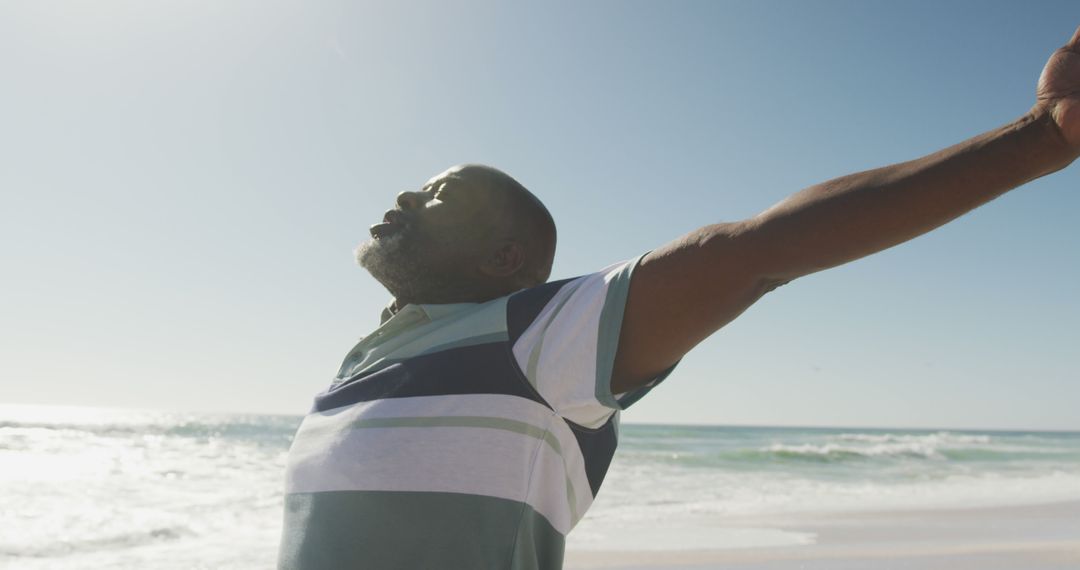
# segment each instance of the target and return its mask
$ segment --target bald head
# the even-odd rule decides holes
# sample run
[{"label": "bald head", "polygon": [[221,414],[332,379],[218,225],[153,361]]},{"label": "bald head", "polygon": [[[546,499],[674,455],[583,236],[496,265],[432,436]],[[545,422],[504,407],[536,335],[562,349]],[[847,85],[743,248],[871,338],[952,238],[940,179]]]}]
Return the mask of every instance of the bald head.
[{"label": "bald head", "polygon": [[458,177],[467,183],[483,186],[490,197],[492,221],[499,226],[504,236],[518,243],[524,248],[525,259],[516,278],[521,288],[534,286],[546,282],[550,274],[556,246],[556,228],[553,218],[540,200],[515,179],[502,171],[486,165],[468,164],[452,168]]},{"label": "bald head", "polygon": [[402,303],[440,303],[484,301],[545,282],[550,275],[556,244],[556,226],[546,207],[520,183],[502,171],[485,165],[467,164],[453,167],[432,178],[417,191],[402,192],[398,195],[396,208],[386,213],[383,222],[370,227],[373,240],[361,245],[357,254],[359,262]]}]

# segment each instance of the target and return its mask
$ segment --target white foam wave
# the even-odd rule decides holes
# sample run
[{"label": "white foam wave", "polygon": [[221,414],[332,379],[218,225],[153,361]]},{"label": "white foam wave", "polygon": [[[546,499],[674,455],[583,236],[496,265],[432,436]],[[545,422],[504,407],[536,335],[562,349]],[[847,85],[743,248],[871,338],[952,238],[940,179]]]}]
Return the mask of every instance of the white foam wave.
[{"label": "white foam wave", "polygon": [[195,535],[189,528],[175,526],[173,527],[161,527],[81,540],[66,540],[18,545],[8,545],[0,544],[0,556],[44,558],[72,555],[90,551],[126,548],[145,545],[150,543],[180,539]]},{"label": "white foam wave", "polygon": [[841,459],[849,457],[915,457],[933,459],[943,459],[936,446],[922,442],[913,441],[898,443],[883,443],[866,446],[853,446],[830,443],[822,444],[808,444],[796,445],[772,444],[761,451],[782,456],[824,459]]},{"label": "white foam wave", "polygon": [[943,431],[930,434],[894,434],[890,433],[880,434],[852,433],[839,434],[835,438],[844,441],[849,441],[871,443],[920,443],[938,446],[961,446],[987,444],[991,442],[991,436],[982,434],[959,434]]}]

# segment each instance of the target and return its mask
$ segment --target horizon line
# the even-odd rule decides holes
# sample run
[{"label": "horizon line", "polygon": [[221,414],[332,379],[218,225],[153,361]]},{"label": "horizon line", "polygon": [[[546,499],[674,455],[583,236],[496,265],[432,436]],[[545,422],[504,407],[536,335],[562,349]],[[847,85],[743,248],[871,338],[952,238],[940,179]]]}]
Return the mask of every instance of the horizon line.
[{"label": "horizon line", "polygon": [[[624,421],[619,423],[625,426],[646,426],[708,428],[804,429],[811,430],[833,430],[844,429],[867,430],[950,431],[1054,433],[1065,434],[1080,434],[1080,428],[1036,428],[976,427],[910,426],[886,425],[874,426],[862,424],[837,424],[833,425],[738,423],[708,423],[653,421]],[[259,411],[233,411],[197,409],[175,409],[140,407],[108,406],[81,404],[50,404],[23,402],[0,402],[0,421],[3,421],[2,411],[6,408],[22,407],[91,409],[100,411],[193,414],[201,414],[274,416],[302,418],[307,414]]]}]

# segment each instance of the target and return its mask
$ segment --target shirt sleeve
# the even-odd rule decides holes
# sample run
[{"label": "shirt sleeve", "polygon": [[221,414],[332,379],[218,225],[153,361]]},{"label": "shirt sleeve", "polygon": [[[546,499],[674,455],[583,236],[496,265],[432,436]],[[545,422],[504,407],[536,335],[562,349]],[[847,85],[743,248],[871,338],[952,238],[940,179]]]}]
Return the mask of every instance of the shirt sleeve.
[{"label": "shirt sleeve", "polygon": [[612,265],[596,273],[549,283],[512,294],[507,303],[508,328],[514,359],[528,381],[547,402],[563,417],[584,427],[599,427],[616,411],[626,409],[665,378],[675,366],[658,375],[642,387],[625,393],[612,394],[610,382],[626,302],[633,271],[644,254],[633,259]]}]

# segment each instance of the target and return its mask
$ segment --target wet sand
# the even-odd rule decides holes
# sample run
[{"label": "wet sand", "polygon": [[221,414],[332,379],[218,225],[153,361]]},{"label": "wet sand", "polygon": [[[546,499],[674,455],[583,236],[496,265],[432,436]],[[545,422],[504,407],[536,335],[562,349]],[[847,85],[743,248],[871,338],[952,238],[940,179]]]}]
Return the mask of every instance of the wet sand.
[{"label": "wet sand", "polygon": [[773,529],[814,535],[814,544],[763,548],[731,548],[720,550],[671,551],[651,550],[644,543],[640,550],[616,552],[568,550],[565,565],[566,570],[606,569],[625,570],[702,570],[706,569],[741,570],[852,570],[857,569],[902,570],[1075,570],[1080,569],[1080,501],[1044,505],[963,509],[897,511],[858,513],[800,514],[765,517],[733,517],[729,522],[731,528]]}]

